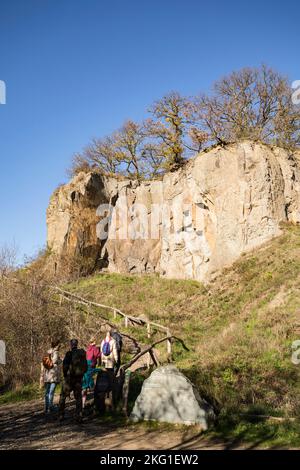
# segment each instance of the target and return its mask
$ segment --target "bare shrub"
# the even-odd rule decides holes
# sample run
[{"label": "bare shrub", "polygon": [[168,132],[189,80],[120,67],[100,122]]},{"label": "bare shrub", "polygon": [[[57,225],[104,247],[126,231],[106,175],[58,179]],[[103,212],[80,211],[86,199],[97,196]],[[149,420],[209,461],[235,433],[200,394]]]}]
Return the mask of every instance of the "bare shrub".
[{"label": "bare shrub", "polygon": [[1,247],[0,248],[0,276],[6,275],[14,270],[14,269],[16,265],[17,249],[15,245],[10,246],[6,245],[5,245]]},{"label": "bare shrub", "polygon": [[44,347],[54,338],[63,339],[64,335],[64,324],[60,315],[53,312],[47,287],[38,279],[26,276],[22,276],[22,278],[17,280],[11,275],[7,276],[2,276],[0,283],[0,323],[1,339],[5,341],[7,352],[7,362],[6,366],[2,368],[2,385],[5,383],[12,386],[27,383],[33,381],[37,378],[38,370]]}]

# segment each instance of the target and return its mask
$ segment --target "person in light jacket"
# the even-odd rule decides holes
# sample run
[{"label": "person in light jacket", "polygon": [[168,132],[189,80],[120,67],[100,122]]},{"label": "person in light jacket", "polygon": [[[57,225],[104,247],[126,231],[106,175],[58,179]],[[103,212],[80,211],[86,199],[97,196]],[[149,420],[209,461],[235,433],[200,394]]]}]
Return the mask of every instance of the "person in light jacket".
[{"label": "person in light jacket", "polygon": [[108,328],[106,332],[106,336],[101,343],[100,352],[101,350],[101,365],[107,370],[110,381],[112,387],[113,386],[114,378],[114,368],[118,360],[118,354],[116,342],[111,335],[111,328]]},{"label": "person in light jacket", "polygon": [[61,364],[62,362],[59,355],[59,341],[54,341],[51,344],[51,348],[46,352],[48,353],[53,365],[50,369],[46,369],[43,364],[41,364],[40,387],[44,386],[45,390],[45,412],[46,414],[54,410],[53,402],[56,386],[60,383],[61,379]]},{"label": "person in light jacket", "polygon": [[115,339],[111,336],[111,330],[109,327],[106,332],[106,337],[102,340],[100,349],[101,353],[101,362],[102,366],[106,369],[114,369],[115,364],[118,360],[118,353]]}]

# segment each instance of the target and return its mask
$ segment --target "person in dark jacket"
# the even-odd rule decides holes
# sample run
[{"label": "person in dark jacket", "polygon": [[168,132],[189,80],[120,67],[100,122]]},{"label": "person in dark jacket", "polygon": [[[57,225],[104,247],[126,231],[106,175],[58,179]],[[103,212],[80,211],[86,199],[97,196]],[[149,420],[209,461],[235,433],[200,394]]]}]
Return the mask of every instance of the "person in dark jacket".
[{"label": "person in dark jacket", "polygon": [[78,422],[82,422],[82,380],[83,376],[87,370],[86,352],[82,349],[78,349],[78,339],[72,339],[70,343],[70,350],[67,352],[63,361],[63,372],[64,380],[60,397],[59,410],[60,418],[61,422],[64,418],[66,397],[73,391],[76,404],[76,418]]}]

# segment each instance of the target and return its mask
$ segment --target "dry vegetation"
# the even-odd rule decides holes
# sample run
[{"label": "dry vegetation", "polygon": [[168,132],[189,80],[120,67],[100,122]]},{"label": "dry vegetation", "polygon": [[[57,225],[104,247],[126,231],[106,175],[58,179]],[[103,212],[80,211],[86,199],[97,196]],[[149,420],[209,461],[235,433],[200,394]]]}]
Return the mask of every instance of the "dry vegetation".
[{"label": "dry vegetation", "polygon": [[7,364],[0,367],[0,390],[11,390],[20,389],[25,385],[29,387],[38,380],[40,368],[41,359],[49,347],[52,340],[61,340],[63,350],[67,350],[70,338],[75,337],[80,339],[82,347],[86,345],[91,335],[95,333],[99,338],[108,323],[98,315],[94,316],[79,306],[66,303],[61,304],[59,297],[52,288],[53,280],[48,275],[44,265],[48,254],[43,254],[26,268],[19,270],[14,270],[14,254],[11,249],[5,248],[0,257],[0,338],[5,341],[7,352],[6,356]]},{"label": "dry vegetation", "polygon": [[[142,316],[169,326],[173,334],[183,338],[191,352],[186,352],[178,345],[174,345],[174,358],[179,367],[193,380],[204,395],[220,408],[237,408],[241,410],[251,405],[283,415],[293,415],[299,411],[299,370],[291,361],[291,343],[300,336],[299,322],[300,301],[299,290],[300,268],[300,228],[287,225],[283,227],[283,235],[256,251],[245,256],[207,287],[195,282],[163,279],[155,276],[129,276],[113,274],[98,274],[65,284],[66,288],[91,300],[117,307],[134,316]],[[84,345],[93,330],[99,335],[104,322],[99,315],[108,315],[105,311],[88,310],[68,303],[59,304],[59,298],[48,289],[45,278],[31,268],[11,275],[7,270],[0,280],[0,326],[2,339],[7,340],[8,366],[2,369],[2,384],[13,385],[28,383],[37,379],[40,359],[51,338],[59,336],[64,342],[71,336],[78,336]],[[144,343],[148,343],[145,329],[134,330],[130,327],[128,332]],[[161,360],[165,356],[161,348]],[[119,324],[120,328],[124,330],[124,325]]]}]

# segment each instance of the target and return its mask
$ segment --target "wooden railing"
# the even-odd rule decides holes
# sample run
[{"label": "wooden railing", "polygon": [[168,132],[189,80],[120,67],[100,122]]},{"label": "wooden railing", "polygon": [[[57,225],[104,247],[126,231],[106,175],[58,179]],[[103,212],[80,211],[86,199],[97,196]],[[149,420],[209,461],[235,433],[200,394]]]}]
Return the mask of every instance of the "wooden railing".
[{"label": "wooden railing", "polygon": [[[55,286],[51,286],[51,289],[55,290],[59,294],[60,298],[60,303],[64,299],[68,301],[84,305],[109,310],[113,315],[114,320],[119,316],[124,319],[124,325],[127,329],[130,323],[136,326],[146,327],[147,337],[150,339],[152,330],[157,330],[162,332],[167,336],[164,340],[167,344],[167,353],[170,358],[172,354],[172,335],[169,328],[154,322],[146,320],[142,318],[129,315],[123,312],[118,308],[95,302],[86,299],[78,295],[60,288],[61,287]],[[106,317],[102,317],[104,320],[109,321]]]},{"label": "wooden railing", "polygon": [[[57,286],[49,285],[47,287],[58,293],[60,297],[60,302],[64,299],[68,301],[88,306],[93,306],[97,308],[101,308],[109,310],[113,312],[114,319],[116,319],[119,314],[124,320],[125,329],[129,327],[129,322],[134,325],[146,327],[147,331],[147,337],[151,339],[151,331],[154,329],[165,333],[166,337],[160,342],[166,341],[167,345],[167,354],[170,359],[172,355],[172,338],[174,338],[171,333],[169,328],[151,321],[145,320],[141,318],[128,315],[123,312],[118,308],[94,302],[86,299],[78,295],[65,290]],[[5,274],[1,275],[7,279],[10,279],[14,282],[21,283],[20,279],[17,279],[13,277],[9,277]],[[102,317],[108,324],[109,322],[108,318]]]}]

